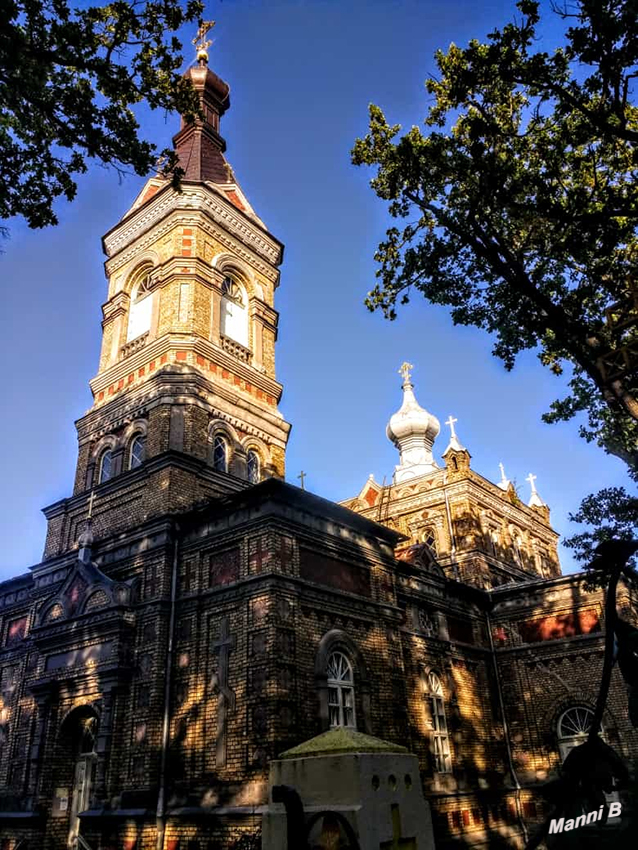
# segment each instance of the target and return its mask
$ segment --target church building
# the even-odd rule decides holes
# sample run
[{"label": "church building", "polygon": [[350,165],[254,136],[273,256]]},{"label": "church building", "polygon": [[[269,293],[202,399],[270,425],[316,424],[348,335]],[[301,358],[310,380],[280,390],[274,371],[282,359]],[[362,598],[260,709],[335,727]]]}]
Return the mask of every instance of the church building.
[{"label": "church building", "polygon": [[[220,120],[230,105],[229,86],[208,67],[205,51],[187,74],[200,96],[205,120],[183,125],[173,140],[185,176],[179,192],[164,178],[151,177],[120,222],[103,239],[107,282],[99,366],[90,383],[94,405],[77,422],[78,456],[73,493],[44,509],[48,527],[42,561],[0,585],[0,850],[227,850],[260,846],[262,816],[270,800],[268,762],[332,726],[353,729],[406,747],[419,758],[422,787],[432,810],[436,848],[517,846],[545,813],[539,787],[588,733],[600,679],[604,636],[603,596],[587,588],[581,575],[562,575],[549,513],[530,474],[531,495],[525,503],[504,474],[496,484],[476,471],[450,416],[450,438],[441,456],[440,421],[417,402],[409,364],[403,364],[400,408],[390,418],[386,434],[398,450],[398,463],[388,485],[368,479],[357,494],[339,505],[285,482],[285,456],[290,427],[278,408],[282,393],[275,369],[278,312],[274,309],[284,247],[255,212],[226,159]],[[628,720],[626,690],[616,670],[602,728],[606,740],[628,760],[638,758],[638,736]],[[624,617],[636,621],[636,590],[623,585],[618,605]],[[387,847],[417,847],[408,834]]]}]

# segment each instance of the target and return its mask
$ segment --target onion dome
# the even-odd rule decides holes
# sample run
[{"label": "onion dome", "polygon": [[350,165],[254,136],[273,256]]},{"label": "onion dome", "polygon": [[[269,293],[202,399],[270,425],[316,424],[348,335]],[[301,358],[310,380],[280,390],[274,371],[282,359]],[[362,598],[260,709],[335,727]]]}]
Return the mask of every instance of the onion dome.
[{"label": "onion dome", "polygon": [[414,395],[413,386],[410,380],[411,364],[404,363],[399,371],[404,379],[402,386],[404,395],[402,406],[391,418],[387,426],[386,435],[400,451],[400,463],[395,467],[394,484],[431,473],[438,468],[432,453],[433,443],[440,431],[440,423],[433,415],[419,405]]}]

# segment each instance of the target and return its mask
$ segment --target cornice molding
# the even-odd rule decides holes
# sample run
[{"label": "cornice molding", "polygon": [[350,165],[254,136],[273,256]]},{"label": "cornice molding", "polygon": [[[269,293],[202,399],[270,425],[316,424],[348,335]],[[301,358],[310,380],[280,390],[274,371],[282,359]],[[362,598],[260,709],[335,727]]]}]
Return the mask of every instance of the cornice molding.
[{"label": "cornice molding", "polygon": [[[282,246],[266,233],[251,225],[239,215],[236,208],[204,186],[186,186],[181,194],[174,191],[158,197],[104,237],[104,248],[108,258],[105,267],[109,276],[134,256],[177,224],[183,223],[187,226],[199,226],[207,230],[207,221],[201,218],[201,213],[218,228],[208,226],[208,233],[221,241],[224,234],[234,236],[237,242],[229,241],[228,246],[270,278],[278,278],[276,267],[282,262]],[[266,267],[258,258],[270,265]],[[249,250],[241,250],[242,245]]]}]

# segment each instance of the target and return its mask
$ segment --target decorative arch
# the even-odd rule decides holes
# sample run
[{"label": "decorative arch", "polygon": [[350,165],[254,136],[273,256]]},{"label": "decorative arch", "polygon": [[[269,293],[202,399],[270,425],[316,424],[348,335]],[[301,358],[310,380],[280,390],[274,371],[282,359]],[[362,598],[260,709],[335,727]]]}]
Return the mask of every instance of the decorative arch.
[{"label": "decorative arch", "polygon": [[242,279],[247,286],[249,296],[256,294],[255,289],[258,285],[255,279],[254,273],[250,265],[240,258],[229,252],[220,252],[213,258],[211,263],[212,267],[223,275],[229,274],[234,275]]},{"label": "decorative arch", "polygon": [[[264,479],[264,471],[272,462],[270,451],[268,446],[260,439],[252,435],[242,441],[242,448],[246,456],[246,478],[253,483],[257,483]],[[259,474],[256,480],[251,480],[251,453],[255,453],[258,459],[258,470]]]},{"label": "decorative arch", "polygon": [[[146,443],[148,427],[146,420],[139,419],[133,422],[126,428],[120,442],[126,447],[126,468],[129,470],[136,468],[142,463],[146,455]],[[136,451],[136,442],[142,441],[143,449],[141,459],[138,451]]]},{"label": "decorative arch", "polygon": [[330,726],[330,716],[328,664],[332,654],[336,652],[344,654],[351,664],[356,685],[355,695],[356,699],[356,716],[360,721],[364,732],[370,734],[371,728],[370,679],[367,665],[359,648],[346,632],[338,629],[333,629],[326,633],[320,640],[315,659],[315,682],[318,696],[320,721],[322,730],[328,730]]}]

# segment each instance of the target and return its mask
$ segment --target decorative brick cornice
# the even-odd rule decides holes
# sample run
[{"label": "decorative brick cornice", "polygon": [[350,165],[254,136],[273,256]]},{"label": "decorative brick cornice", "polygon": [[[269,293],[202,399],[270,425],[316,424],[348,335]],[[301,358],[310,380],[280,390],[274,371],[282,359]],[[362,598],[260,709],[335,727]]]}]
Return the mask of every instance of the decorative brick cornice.
[{"label": "decorative brick cornice", "polygon": [[[111,274],[123,263],[132,258],[123,252],[132,247],[136,253],[162,236],[155,228],[161,223],[172,227],[179,223],[185,223],[189,226],[203,225],[203,220],[192,213],[203,213],[211,222],[220,226],[220,233],[210,232],[217,237],[226,231],[251,251],[243,257],[250,262],[255,254],[274,267],[282,261],[282,245],[240,213],[234,205],[224,199],[209,186],[184,186],[182,193],[174,191],[162,192],[148,204],[125,220],[121,225],[117,226],[104,237],[104,249],[109,259],[106,273]],[[187,223],[174,219],[173,212],[191,212],[191,218]],[[118,258],[117,266],[113,261]]]}]

